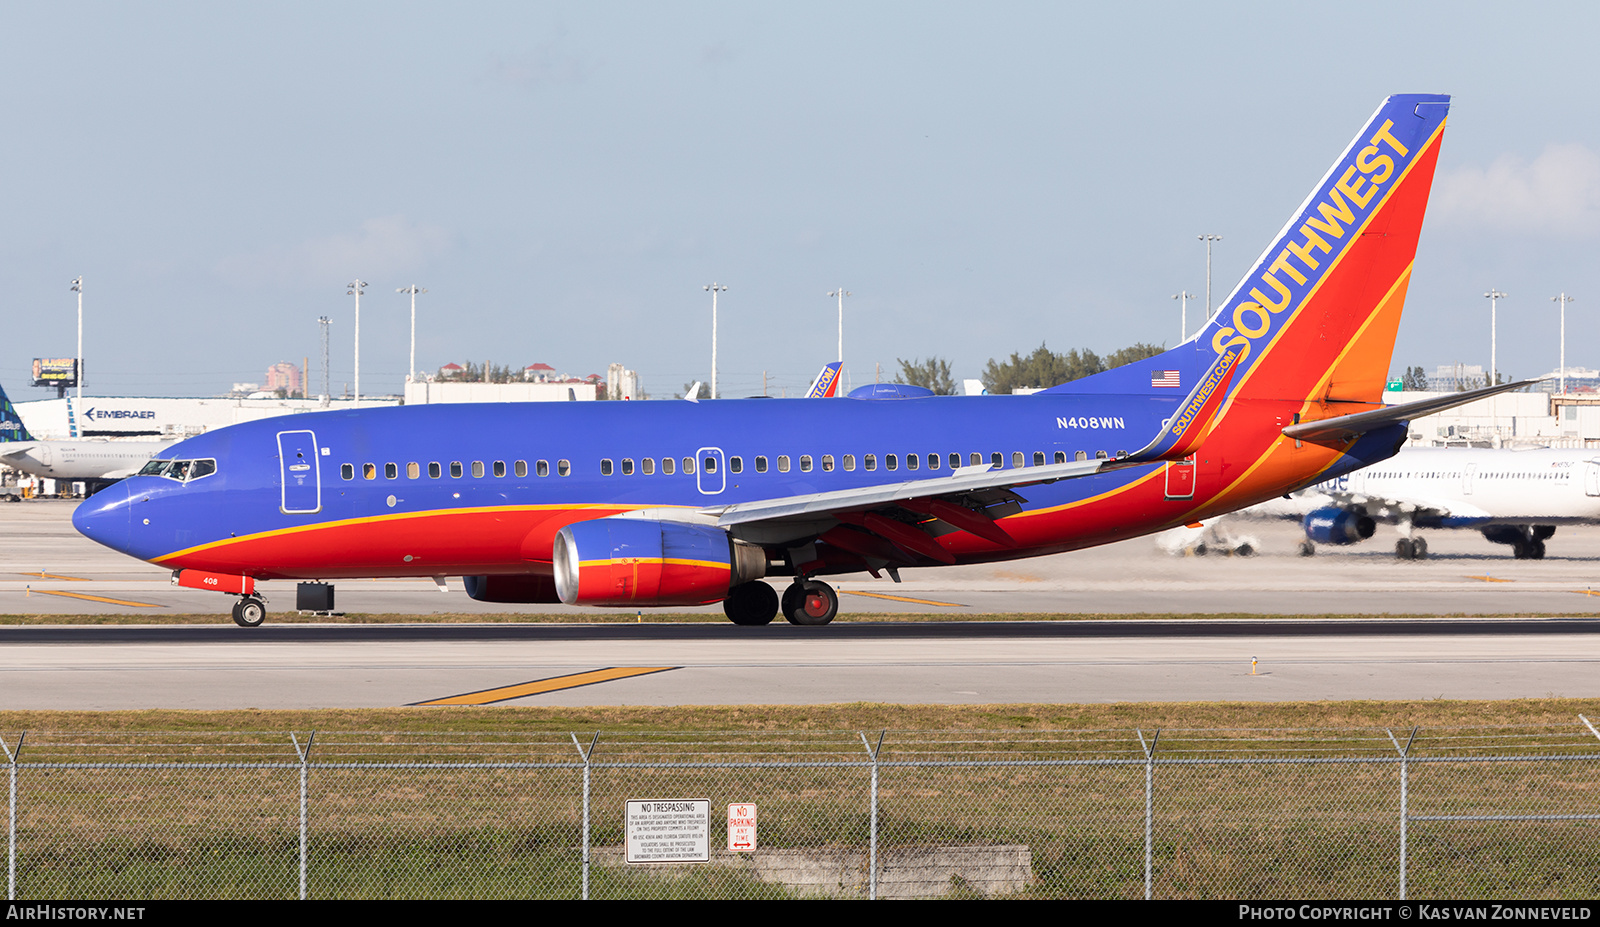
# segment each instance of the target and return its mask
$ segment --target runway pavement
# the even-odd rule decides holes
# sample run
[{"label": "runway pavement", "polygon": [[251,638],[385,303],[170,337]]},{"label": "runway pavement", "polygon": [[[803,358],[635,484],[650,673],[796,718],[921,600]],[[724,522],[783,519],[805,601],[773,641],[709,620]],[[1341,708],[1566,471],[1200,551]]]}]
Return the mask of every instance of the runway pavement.
[{"label": "runway pavement", "polygon": [[[1600,697],[1595,653],[1600,621],[1284,623],[1269,616],[1335,613],[1467,615],[1600,613],[1589,583],[1600,567],[1600,529],[1561,529],[1545,561],[1519,561],[1474,533],[1430,533],[1434,557],[1422,562],[1395,562],[1391,542],[1304,559],[1295,555],[1293,525],[1244,524],[1264,545],[1254,558],[1174,558],[1146,538],[1084,552],[1007,564],[906,572],[906,583],[840,582],[853,621],[824,628],[738,628],[731,625],[429,625],[341,627],[271,625],[248,632],[226,622],[227,597],[171,587],[166,573],[83,541],[69,526],[70,503],[36,502],[0,506],[0,614],[216,612],[218,624],[193,627],[0,628],[0,705],[12,709],[358,707],[414,704],[448,699],[480,704],[796,704],[857,701],[945,703],[1442,698]],[[1252,613],[1262,622],[941,624],[871,622],[871,612]],[[458,589],[441,596],[428,581],[340,583],[340,608],[368,612],[505,612],[519,607],[474,603]],[[292,584],[278,584],[281,599],[292,605]],[[560,612],[560,606],[525,606],[528,612]]]}]

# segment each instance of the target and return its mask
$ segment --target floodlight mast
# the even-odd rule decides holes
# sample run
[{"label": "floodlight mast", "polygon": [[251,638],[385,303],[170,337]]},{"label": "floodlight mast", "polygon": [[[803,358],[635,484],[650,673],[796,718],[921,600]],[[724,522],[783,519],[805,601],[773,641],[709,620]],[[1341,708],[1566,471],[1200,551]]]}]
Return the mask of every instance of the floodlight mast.
[{"label": "floodlight mast", "polygon": [[1565,337],[1565,304],[1575,301],[1575,297],[1569,296],[1563,292],[1550,300],[1560,303],[1560,346],[1559,353],[1560,375],[1560,394],[1564,396],[1566,392]]},{"label": "floodlight mast", "polygon": [[360,395],[360,300],[363,290],[368,284],[358,278],[347,284],[347,295],[355,295],[354,338],[354,400],[359,403]]},{"label": "floodlight mast", "polygon": [[1498,385],[1497,364],[1497,301],[1501,298],[1507,298],[1508,294],[1497,289],[1492,288],[1483,295],[1491,300],[1491,361],[1489,378],[1486,386]]},{"label": "floodlight mast", "polygon": [[407,383],[414,382],[416,369],[415,358],[416,297],[420,293],[428,293],[427,289],[418,287],[415,283],[407,287],[397,288],[396,293],[409,293],[411,297],[410,359],[407,377]]},{"label": "floodlight mast", "polygon": [[1180,300],[1181,312],[1181,329],[1180,344],[1187,340],[1187,312],[1186,305],[1188,299],[1196,297],[1196,294],[1189,294],[1184,290],[1179,293],[1174,295],[1170,298]]},{"label": "floodlight mast", "polygon": [[703,286],[704,290],[711,292],[713,298],[712,309],[712,363],[710,393],[710,398],[714,399],[718,398],[717,377],[717,301],[718,293],[728,290],[727,286],[713,282],[712,284]]},{"label": "floodlight mast", "polygon": [[83,278],[81,275],[72,280],[71,291],[77,293],[77,346],[74,376],[76,388],[76,398],[81,404],[84,374],[83,376]]},{"label": "floodlight mast", "polygon": [[845,290],[841,287],[835,291],[831,291],[827,295],[831,298],[837,297],[838,303],[838,353],[837,360],[840,364],[840,376],[842,376],[843,308],[844,298],[854,294]]},{"label": "floodlight mast", "polygon": [[329,327],[331,323],[331,319],[325,315],[317,319],[321,329],[322,367],[322,394],[320,398],[320,403],[323,408],[327,408],[331,401],[329,385]]},{"label": "floodlight mast", "polygon": [[1205,298],[1206,318],[1209,322],[1211,311],[1212,248],[1214,243],[1222,240],[1222,235],[1204,234],[1196,237],[1206,244],[1206,289]]}]

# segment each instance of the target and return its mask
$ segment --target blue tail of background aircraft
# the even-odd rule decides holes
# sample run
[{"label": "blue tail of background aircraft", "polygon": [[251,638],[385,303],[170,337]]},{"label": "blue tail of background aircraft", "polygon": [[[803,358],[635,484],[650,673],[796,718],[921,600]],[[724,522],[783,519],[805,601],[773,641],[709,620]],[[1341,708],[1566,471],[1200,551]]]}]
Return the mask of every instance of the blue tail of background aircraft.
[{"label": "blue tail of background aircraft", "polygon": [[3,387],[0,387],[0,443],[35,440],[19,417],[13,405],[5,393]]}]

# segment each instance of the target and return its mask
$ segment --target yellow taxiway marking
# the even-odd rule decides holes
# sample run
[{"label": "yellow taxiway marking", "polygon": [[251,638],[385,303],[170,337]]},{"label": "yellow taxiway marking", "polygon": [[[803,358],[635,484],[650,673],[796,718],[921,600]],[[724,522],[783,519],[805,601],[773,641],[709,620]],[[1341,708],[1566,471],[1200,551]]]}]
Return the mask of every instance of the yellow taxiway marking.
[{"label": "yellow taxiway marking", "polygon": [[71,592],[50,590],[31,590],[35,593],[52,595],[125,606],[138,607],[166,607],[159,604],[139,602]]},{"label": "yellow taxiway marking", "polygon": [[679,668],[678,667],[613,667],[587,672],[555,677],[502,687],[420,702],[412,704],[419,706],[480,705],[632,677],[663,672]]},{"label": "yellow taxiway marking", "polygon": [[1574,593],[1595,596],[1600,596],[1600,590],[1586,589],[1584,590],[1570,590]]},{"label": "yellow taxiway marking", "polygon": [[16,575],[21,575],[37,577],[46,579],[68,581],[91,581],[86,578],[44,573],[45,572],[24,572]]},{"label": "yellow taxiway marking", "polygon": [[1494,582],[1505,583],[1514,582],[1514,580],[1498,578],[1485,575],[1472,575],[1465,578],[1478,580],[1486,582]]},{"label": "yellow taxiway marking", "polygon": [[915,604],[948,607],[968,607],[960,603],[952,603],[912,598],[887,594],[860,591],[838,590],[840,594],[863,596]]}]

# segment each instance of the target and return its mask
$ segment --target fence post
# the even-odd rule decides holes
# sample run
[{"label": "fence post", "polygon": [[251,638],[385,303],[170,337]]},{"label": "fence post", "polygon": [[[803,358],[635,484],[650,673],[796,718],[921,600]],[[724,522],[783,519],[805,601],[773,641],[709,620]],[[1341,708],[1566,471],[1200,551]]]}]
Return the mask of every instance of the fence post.
[{"label": "fence post", "polygon": [[308,767],[309,755],[315,736],[314,730],[309,733],[305,747],[301,747],[295,734],[290,732],[291,739],[300,761],[299,780],[299,853],[298,863],[299,875],[299,900],[308,900],[307,879],[308,837]]},{"label": "fence post", "polygon": [[879,753],[886,731],[880,731],[876,745],[868,742],[864,733],[858,732],[871,760],[870,794],[869,801],[869,900],[876,900],[877,853],[878,833],[878,813]]},{"label": "fence post", "polygon": [[1388,728],[1386,732],[1400,755],[1400,806],[1398,896],[1399,900],[1407,900],[1408,859],[1408,828],[1409,822],[1408,797],[1408,769],[1409,753],[1419,728],[1414,726],[1411,731],[1406,744],[1403,748]]},{"label": "fence post", "polygon": [[1135,731],[1146,754],[1145,777],[1144,875],[1145,881],[1145,900],[1152,900],[1153,872],[1153,760],[1155,748],[1161,732],[1158,728],[1147,744],[1140,729]]},{"label": "fence post", "polygon": [[581,900],[589,900],[590,864],[590,807],[591,785],[591,758],[600,734],[596,731],[587,750],[578,740],[574,732],[570,735],[583,761],[582,783],[581,840]]},{"label": "fence post", "polygon": [[8,828],[8,900],[16,900],[16,846],[17,764],[25,732],[21,732],[15,750],[5,744],[0,737],[0,747],[4,748],[7,757],[9,769]]}]

